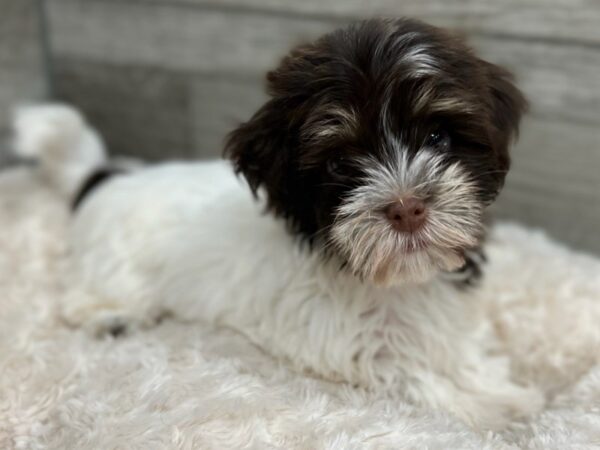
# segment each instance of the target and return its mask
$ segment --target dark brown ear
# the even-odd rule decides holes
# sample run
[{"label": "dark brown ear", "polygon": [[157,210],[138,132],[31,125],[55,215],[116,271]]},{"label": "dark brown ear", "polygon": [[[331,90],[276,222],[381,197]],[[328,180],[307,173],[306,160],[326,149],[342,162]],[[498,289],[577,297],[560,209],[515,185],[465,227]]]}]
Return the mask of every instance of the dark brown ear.
[{"label": "dark brown ear", "polygon": [[276,185],[283,169],[283,159],[285,151],[285,128],[280,117],[282,112],[278,113],[277,100],[270,100],[257,111],[250,120],[242,124],[228,135],[225,146],[224,155],[232,161],[235,172],[244,176],[255,196],[260,185],[266,185],[267,190]]},{"label": "dark brown ear", "polygon": [[509,148],[518,135],[521,118],[528,108],[528,103],[520,90],[515,86],[513,75],[508,71],[498,66],[489,63],[485,63],[487,67],[491,102],[490,101],[491,115],[491,138],[494,143],[499,160],[507,171],[510,165]]},{"label": "dark brown ear", "polygon": [[318,89],[316,86],[312,88],[309,80],[314,78],[314,68],[317,63],[314,45],[305,45],[298,47],[282,60],[278,67],[267,74],[267,92],[271,98],[251,118],[229,134],[225,144],[224,156],[232,160],[236,173],[242,173],[255,195],[259,187],[263,186],[268,194],[270,207],[284,201],[287,183],[283,183],[293,159],[296,145],[297,131],[306,113],[305,102],[311,95],[311,89]]}]

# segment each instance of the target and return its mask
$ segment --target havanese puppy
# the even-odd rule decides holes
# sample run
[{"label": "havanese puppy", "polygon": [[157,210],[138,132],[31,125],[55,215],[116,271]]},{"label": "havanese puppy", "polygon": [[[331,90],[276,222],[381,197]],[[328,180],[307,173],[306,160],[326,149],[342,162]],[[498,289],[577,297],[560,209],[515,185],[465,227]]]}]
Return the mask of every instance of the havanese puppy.
[{"label": "havanese puppy", "polygon": [[538,391],[512,383],[507,360],[488,355],[495,338],[478,305],[476,278],[481,274],[484,209],[496,199],[509,168],[509,150],[526,103],[508,72],[477,57],[462,40],[447,32],[413,20],[368,20],[331,33],[309,44],[296,47],[267,77],[270,99],[247,121],[229,135],[225,149],[228,162],[169,163],[129,170],[111,170],[100,139],[75,111],[63,106],[41,106],[22,110],[16,121],[19,152],[40,158],[42,173],[75,203],[71,236],[73,275],[81,290],[65,299],[62,311],[68,323],[85,325],[94,330],[120,332],[138,325],[150,325],[166,313],[182,320],[200,320],[239,331],[267,351],[300,370],[422,405],[451,411],[471,425],[496,428],[539,409],[543,398]]}]

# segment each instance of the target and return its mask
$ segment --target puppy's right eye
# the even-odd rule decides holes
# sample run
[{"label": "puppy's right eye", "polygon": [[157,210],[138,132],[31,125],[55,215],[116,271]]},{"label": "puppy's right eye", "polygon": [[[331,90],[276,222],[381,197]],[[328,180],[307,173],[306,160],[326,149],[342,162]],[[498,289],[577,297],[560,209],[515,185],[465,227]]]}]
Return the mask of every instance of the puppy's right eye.
[{"label": "puppy's right eye", "polygon": [[338,156],[329,159],[326,164],[327,172],[332,175],[338,177],[342,177],[346,175],[347,171],[347,167],[345,163],[345,160],[343,156]]},{"label": "puppy's right eye", "polygon": [[426,141],[426,145],[435,148],[446,150],[450,147],[451,143],[451,139],[449,134],[446,130],[442,129],[438,129],[428,134]]}]

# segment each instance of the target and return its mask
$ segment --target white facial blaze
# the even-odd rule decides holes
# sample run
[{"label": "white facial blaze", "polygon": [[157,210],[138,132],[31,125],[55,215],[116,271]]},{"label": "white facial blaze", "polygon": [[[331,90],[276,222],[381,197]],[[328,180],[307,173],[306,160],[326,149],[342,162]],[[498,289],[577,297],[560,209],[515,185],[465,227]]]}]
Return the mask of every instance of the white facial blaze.
[{"label": "white facial blaze", "polygon": [[[408,281],[420,282],[428,279],[440,270],[450,271],[460,268],[464,262],[463,251],[477,244],[482,232],[481,216],[483,207],[476,197],[477,188],[459,163],[448,163],[440,156],[426,149],[422,149],[410,160],[403,151],[396,152],[397,158],[384,163],[371,160],[366,161],[366,176],[362,185],[352,191],[340,207],[332,229],[333,242],[346,258],[352,270],[366,279],[383,284],[395,284]],[[425,225],[413,234],[395,231],[384,214],[385,206],[408,196],[413,196],[425,201],[427,208],[427,219]]]}]

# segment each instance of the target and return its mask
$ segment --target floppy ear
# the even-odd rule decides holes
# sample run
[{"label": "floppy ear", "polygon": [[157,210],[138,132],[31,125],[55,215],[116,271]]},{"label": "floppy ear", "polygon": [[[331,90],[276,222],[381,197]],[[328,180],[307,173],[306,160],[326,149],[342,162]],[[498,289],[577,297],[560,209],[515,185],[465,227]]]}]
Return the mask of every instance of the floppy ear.
[{"label": "floppy ear", "polygon": [[284,182],[290,171],[290,167],[295,155],[298,129],[304,119],[307,110],[306,101],[311,95],[310,81],[314,76],[314,68],[316,64],[313,45],[298,46],[282,60],[279,66],[267,74],[267,91],[271,98],[251,118],[229,134],[226,141],[224,155],[232,160],[236,173],[243,174],[254,194],[262,186],[267,190],[269,206],[280,210],[287,195],[286,191],[288,184]]},{"label": "floppy ear", "polygon": [[259,187],[265,186],[269,194],[279,188],[282,174],[284,170],[284,162],[286,150],[286,128],[281,116],[284,112],[278,107],[276,99],[272,99],[260,108],[251,118],[229,134],[226,141],[224,155],[232,161],[236,173],[241,173],[247,181],[255,196]]},{"label": "floppy ear", "polygon": [[488,86],[490,90],[491,126],[491,137],[495,147],[499,162],[503,165],[505,170],[508,170],[510,163],[509,148],[518,135],[521,118],[528,108],[527,101],[519,89],[515,86],[513,75],[508,71],[500,67],[490,63],[486,63],[488,74]]}]

